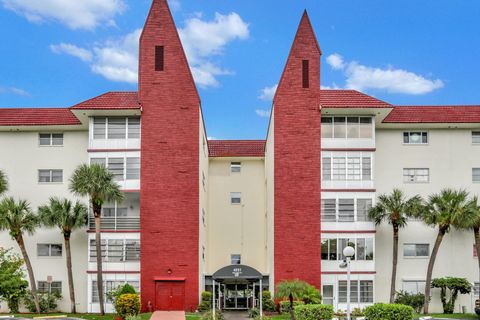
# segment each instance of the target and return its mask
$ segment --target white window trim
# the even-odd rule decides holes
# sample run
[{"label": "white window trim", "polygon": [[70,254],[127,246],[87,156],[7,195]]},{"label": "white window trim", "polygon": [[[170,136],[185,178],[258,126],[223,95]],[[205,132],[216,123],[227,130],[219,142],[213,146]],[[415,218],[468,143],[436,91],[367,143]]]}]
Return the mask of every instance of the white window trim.
[{"label": "white window trim", "polygon": [[[140,128],[139,137],[137,138],[129,138],[129,119],[132,118],[137,118],[137,116],[128,116],[124,117],[120,116],[109,116],[111,117],[105,116],[98,116],[96,117],[92,117],[90,118],[91,128],[90,133],[89,135],[91,140],[97,140],[95,141],[105,140],[109,141],[134,140],[140,140],[141,138],[141,123],[141,119],[139,115],[138,118],[140,118]],[[121,139],[109,139],[108,136],[108,126],[109,122],[108,119],[111,118],[124,118],[126,119],[125,124],[126,125],[125,132],[125,138]],[[94,119],[96,118],[104,118],[105,120],[105,138],[101,139],[96,139],[94,136],[94,130],[95,126]]]},{"label": "white window trim", "polygon": [[[322,139],[343,140],[351,140],[355,141],[366,140],[374,140],[375,138],[375,120],[374,116],[362,115],[322,115],[321,118],[331,118],[332,120],[331,124],[332,128],[332,137],[328,138],[327,137],[323,138],[322,136]],[[369,118],[371,119],[371,137],[369,138],[348,138],[347,135],[347,118],[350,118],[348,117]],[[334,135],[334,129],[335,125],[334,122],[334,118],[345,118],[345,127],[346,133],[345,138],[335,138]]]},{"label": "white window trim", "polygon": [[[59,243],[37,243],[37,249],[36,247],[37,252],[36,257],[39,259],[60,259],[63,257],[64,253],[64,248],[63,244]],[[39,255],[38,250],[38,245],[48,245],[49,247],[49,253],[47,256],[43,256]],[[52,252],[51,246],[53,245],[57,245],[61,246],[62,250],[61,255],[59,256],[52,256],[51,252]]]},{"label": "white window trim", "polygon": [[[64,170],[62,169],[38,169],[37,172],[37,183],[40,185],[60,185],[64,183]],[[50,182],[41,182],[40,179],[40,171],[49,171],[50,173]],[[60,182],[54,182],[52,181],[53,171],[61,171],[62,173],[62,181]]]},{"label": "white window trim", "polygon": [[[329,182],[339,181],[352,182],[364,181],[365,182],[370,181],[374,181],[374,157],[373,152],[343,152],[341,153],[331,152],[321,154],[321,161],[322,165],[325,158],[329,159],[330,165],[330,174],[329,172],[330,179],[323,179],[323,167],[321,173],[322,181]],[[349,158],[360,158],[360,180],[349,180],[348,177],[349,176],[348,161]],[[334,166],[333,163],[333,158],[345,158],[345,179],[343,180],[333,179]],[[363,174],[363,158],[370,158],[370,175],[369,179],[364,179]]]},{"label": "white window trim", "polygon": [[[243,201],[242,196],[242,192],[230,192],[230,204],[233,205],[242,205]],[[231,201],[234,199],[234,195],[238,194],[240,195],[239,200],[240,198],[240,202],[239,203],[235,203]]]},{"label": "white window trim", "polygon": [[470,137],[471,141],[471,144],[474,146],[480,146],[480,142],[476,143],[473,140],[473,133],[475,132],[480,133],[480,130],[472,130],[471,133]]},{"label": "white window trim", "polygon": [[[402,137],[401,135],[402,141],[402,145],[407,146],[426,146],[430,144],[430,132],[427,130],[409,130],[407,131],[402,131]],[[404,139],[404,135],[405,133],[409,133],[409,137],[412,132],[428,133],[427,134],[427,143],[422,143],[424,142],[418,143],[405,143]]]},{"label": "white window trim", "polygon": [[[339,240],[342,239],[346,239],[351,240],[355,242],[355,260],[352,260],[352,263],[355,263],[355,261],[362,262],[375,262],[376,255],[375,244],[375,237],[368,237],[355,235],[346,237],[348,236],[347,235],[343,236],[339,236],[337,235],[334,237],[329,237],[321,238],[321,243],[326,240],[336,240],[337,242],[337,251],[336,255],[337,259],[335,260],[329,260],[331,259],[325,260],[321,259],[322,262],[333,261],[341,261],[341,259],[338,259],[338,253],[342,254],[342,253],[339,248]],[[361,259],[361,260],[356,259],[357,251],[357,240],[359,239],[372,239],[373,259],[369,260],[365,259]],[[330,254],[330,247],[328,244],[328,257]]]},{"label": "white window trim", "polygon": [[[334,197],[329,196],[325,195],[322,195],[322,200],[335,200],[335,221],[322,221],[322,223],[347,223],[366,222],[370,222],[367,217],[367,221],[358,221],[358,200],[372,200],[372,208],[375,204],[375,200],[372,196],[368,195],[359,194],[347,195],[337,193]],[[354,199],[354,221],[339,221],[339,199]]]},{"label": "white window trim", "polygon": [[[102,257],[102,263],[121,263],[123,264],[128,263],[139,263],[141,259],[141,246],[140,239],[133,239],[129,238],[127,239],[109,238],[105,239],[103,238],[100,240],[105,241],[105,257]],[[122,258],[120,261],[108,261],[108,253],[109,241],[123,241]],[[134,241],[139,243],[140,247],[140,256],[138,260],[126,260],[127,252],[126,246],[128,241]],[[96,263],[96,256],[92,258],[91,254],[92,250],[95,250],[96,246],[92,246],[91,242],[96,240],[94,239],[89,239],[88,244],[88,263]]]},{"label": "white window trim", "polygon": [[[429,184],[430,182],[430,168],[422,167],[409,167],[407,168],[403,168],[402,171],[402,179],[404,184]],[[406,170],[427,170],[428,172],[428,180],[426,181],[405,181],[405,176],[404,171]],[[414,177],[418,176],[415,173]],[[473,175],[471,176],[473,177]],[[473,178],[471,179],[473,180]]]},{"label": "white window trim", "polygon": [[474,169],[476,169],[480,170],[480,166],[478,167],[472,167],[472,173],[471,177],[472,175],[471,181],[472,179],[472,183],[477,184],[479,184],[480,182],[480,180],[476,181],[473,179],[474,175],[473,174]]},{"label": "white window trim", "polygon": [[[403,243],[402,246],[402,257],[405,259],[430,259],[431,253],[431,245],[428,243],[414,243],[408,242],[410,243]],[[426,256],[405,256],[405,252],[404,249],[405,245],[428,245],[428,255]]]},{"label": "white window trim", "polygon": [[[38,146],[42,148],[60,148],[64,147],[65,133],[63,132],[39,132],[38,135]],[[48,145],[42,145],[40,142],[40,135],[42,134],[49,134],[50,136],[50,144]],[[53,134],[62,134],[62,144],[60,145],[53,145]]]},{"label": "white window trim", "polygon": [[[105,159],[105,163],[107,170],[108,168],[109,159],[114,158],[123,158],[123,179],[116,182],[123,181],[139,181],[141,177],[141,157],[140,155],[136,156],[131,156],[123,154],[117,155],[115,155],[112,153],[108,154],[100,155],[96,156],[94,153],[89,159],[89,164],[92,164],[92,159]],[[138,158],[140,161],[140,177],[137,179],[127,179],[127,158]]]}]

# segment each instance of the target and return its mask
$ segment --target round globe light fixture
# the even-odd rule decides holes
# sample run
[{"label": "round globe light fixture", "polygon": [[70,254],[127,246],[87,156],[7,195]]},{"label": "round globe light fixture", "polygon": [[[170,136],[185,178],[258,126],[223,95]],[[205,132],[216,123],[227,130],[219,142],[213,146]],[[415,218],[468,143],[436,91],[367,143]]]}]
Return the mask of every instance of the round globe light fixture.
[{"label": "round globe light fixture", "polygon": [[343,251],[343,255],[346,257],[350,257],[349,258],[353,257],[355,253],[355,249],[353,247],[349,246],[345,247]]}]

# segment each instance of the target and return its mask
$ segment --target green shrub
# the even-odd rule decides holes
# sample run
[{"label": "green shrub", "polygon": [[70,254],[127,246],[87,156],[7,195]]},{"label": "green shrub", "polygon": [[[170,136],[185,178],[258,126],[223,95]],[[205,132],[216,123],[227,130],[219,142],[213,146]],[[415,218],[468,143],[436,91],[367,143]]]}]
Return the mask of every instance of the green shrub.
[{"label": "green shrub", "polygon": [[417,312],[415,313],[420,313],[425,301],[425,295],[421,293],[413,294],[403,291],[399,291],[401,292],[397,292],[397,295],[395,301],[396,304],[401,304],[411,306]]},{"label": "green shrub", "polygon": [[303,293],[302,299],[305,304],[321,304],[321,295],[319,290],[318,289],[311,285],[307,285]]},{"label": "green shrub", "polygon": [[358,308],[354,308],[352,312],[351,311],[351,316],[357,317],[361,317],[364,316],[364,313],[362,309]]},{"label": "green shrub", "polygon": [[299,305],[294,308],[295,316],[296,320],[328,320],[332,319],[334,314],[333,307],[329,305],[315,304],[308,304],[306,305]]},{"label": "green shrub", "polygon": [[208,291],[204,291],[201,295],[201,303],[198,305],[197,310],[202,313],[208,311],[212,309],[212,305],[213,297],[212,293]]},{"label": "green shrub", "polygon": [[[40,312],[43,313],[55,311],[58,305],[57,302],[63,297],[58,292],[54,292],[50,294],[44,293],[37,293],[39,301],[40,308]],[[36,312],[36,308],[32,294],[29,291],[23,298],[24,304],[28,311],[34,313]]]},{"label": "green shrub", "polygon": [[130,284],[126,283],[125,284],[117,286],[116,288],[106,293],[107,301],[108,301],[115,305],[115,302],[118,297],[123,294],[136,294],[136,292],[134,288]]},{"label": "green shrub", "polygon": [[251,308],[253,309],[249,309],[248,313],[248,317],[251,318],[256,318],[260,316],[260,312],[258,308]]},{"label": "green shrub", "polygon": [[[290,311],[290,302],[288,301],[281,301],[279,304],[280,309],[280,313],[289,313]],[[294,309],[295,307],[300,305],[304,305],[304,303],[303,301],[299,301],[295,300],[297,301],[293,301],[293,305]]]},{"label": "green shrub", "polygon": [[[445,314],[452,314],[454,310],[455,302],[459,294],[467,294],[471,292],[471,285],[467,279],[463,278],[449,277],[443,278],[436,278],[432,280],[431,285],[432,288],[441,288],[441,298],[443,309]],[[450,298],[447,297],[447,289],[450,293]]]},{"label": "green shrub", "polygon": [[204,320],[224,320],[224,317],[221,311],[220,310],[216,310],[215,312],[215,316],[214,318],[213,314],[211,310],[203,314],[201,319]]},{"label": "green shrub", "polygon": [[201,298],[202,302],[205,301],[209,301],[211,302],[213,298],[213,296],[211,292],[207,291],[203,291],[201,295]]},{"label": "green shrub", "polygon": [[378,303],[365,309],[365,316],[367,320],[386,320],[384,319],[393,320],[412,320],[414,316],[414,310],[412,307],[400,304],[388,304]]},{"label": "green shrub", "polygon": [[115,303],[116,310],[119,316],[123,318],[127,317],[125,316],[137,315],[139,314],[141,305],[140,302],[140,298],[138,294],[132,294],[128,293],[130,294],[123,294],[119,296],[116,300],[116,305]]},{"label": "green shrub", "polygon": [[271,295],[271,292],[267,290],[264,290],[262,293],[262,307],[263,311],[271,312],[275,311],[276,307]]}]

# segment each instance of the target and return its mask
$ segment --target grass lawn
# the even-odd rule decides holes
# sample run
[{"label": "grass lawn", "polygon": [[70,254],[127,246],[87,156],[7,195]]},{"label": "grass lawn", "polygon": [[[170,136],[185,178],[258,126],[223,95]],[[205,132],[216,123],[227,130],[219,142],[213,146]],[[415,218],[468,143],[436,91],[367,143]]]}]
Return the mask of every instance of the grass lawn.
[{"label": "grass lawn", "polygon": [[[479,319],[479,317],[475,314],[431,314],[429,315],[435,318],[441,318],[460,319]],[[422,314],[418,315],[415,316],[417,317],[421,317],[424,315]]]}]

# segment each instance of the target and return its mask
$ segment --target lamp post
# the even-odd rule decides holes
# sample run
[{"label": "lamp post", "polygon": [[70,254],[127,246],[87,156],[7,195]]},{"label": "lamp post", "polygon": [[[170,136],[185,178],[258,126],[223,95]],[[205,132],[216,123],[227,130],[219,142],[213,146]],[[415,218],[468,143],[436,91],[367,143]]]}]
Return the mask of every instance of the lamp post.
[{"label": "lamp post", "polygon": [[351,308],[350,303],[351,299],[350,298],[351,291],[350,284],[351,282],[350,277],[351,273],[350,270],[350,266],[351,258],[355,255],[355,250],[352,246],[348,246],[344,248],[343,253],[343,254],[346,258],[347,278],[347,320],[351,320]]}]

